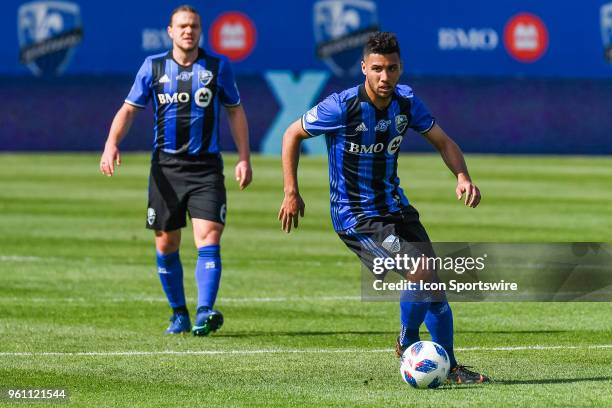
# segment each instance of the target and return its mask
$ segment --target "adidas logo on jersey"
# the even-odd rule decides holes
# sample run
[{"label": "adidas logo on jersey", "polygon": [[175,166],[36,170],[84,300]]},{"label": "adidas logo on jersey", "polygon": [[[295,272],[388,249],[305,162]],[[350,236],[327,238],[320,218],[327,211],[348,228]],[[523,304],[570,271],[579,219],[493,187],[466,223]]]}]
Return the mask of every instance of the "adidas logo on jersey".
[{"label": "adidas logo on jersey", "polygon": [[159,83],[169,83],[170,81],[170,80],[167,74],[165,74],[160,78]]},{"label": "adidas logo on jersey", "polygon": [[366,123],[361,122],[361,124],[354,130],[357,132],[364,132],[368,131],[368,129],[365,124]]}]

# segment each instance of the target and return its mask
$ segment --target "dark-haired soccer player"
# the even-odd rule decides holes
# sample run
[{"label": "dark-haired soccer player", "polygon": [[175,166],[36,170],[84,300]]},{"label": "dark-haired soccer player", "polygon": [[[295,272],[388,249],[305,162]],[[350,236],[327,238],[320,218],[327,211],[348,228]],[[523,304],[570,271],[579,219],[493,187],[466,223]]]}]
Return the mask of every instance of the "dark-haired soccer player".
[{"label": "dark-haired soccer player", "polygon": [[[456,195],[459,200],[465,193],[465,205],[474,208],[480,203],[480,191],[471,181],[462,152],[435,121],[426,107],[409,86],[398,84],[402,69],[399,46],[394,34],[381,32],[372,35],[364,49],[362,65],[365,83],[329,96],[288,127],[284,135],[282,154],[284,177],[284,198],[278,215],[284,231],[290,232],[292,226],[298,228],[298,216],[303,216],[305,206],[298,189],[297,171],[301,140],[325,134],[328,151],[330,182],[331,216],[334,228],[345,244],[360,257],[363,263],[370,267],[373,255],[384,253],[384,238],[401,241],[406,244],[421,242],[429,244],[430,240],[416,210],[410,205],[400,186],[397,170],[400,143],[409,127],[421,133],[440,153],[445,163],[457,178]],[[469,383],[488,381],[486,377],[457,364],[453,351],[453,319],[451,310],[445,296],[414,298],[404,292],[400,302],[401,330],[395,347],[399,357],[407,347],[419,340],[419,328],[424,321],[434,340],[448,351],[451,362],[450,382]],[[427,278],[432,271],[421,270],[419,274]]]},{"label": "dark-haired soccer player", "polygon": [[[101,172],[110,177],[120,162],[118,145],[128,131],[137,112],[145,108],[149,101],[153,100],[155,118],[153,151],[149,184],[149,195],[146,227],[154,230],[159,278],[173,312],[167,332],[172,334],[192,331],[194,335],[207,335],[221,327],[223,320],[222,314],[213,308],[218,291],[221,273],[220,241],[226,219],[226,195],[219,141],[219,116],[220,104],[226,108],[233,137],[239,153],[239,160],[235,168],[235,176],[242,190],[250,184],[252,175],[248,137],[248,126],[231,67],[226,58],[206,52],[198,47],[201,31],[201,20],[197,11],[189,6],[180,6],[172,12],[167,30],[173,44],[171,51],[146,58],[124,103],[114,118],[100,163]],[[198,291],[197,314],[193,328],[187,310],[183,284],[183,271],[179,253],[181,229],[186,226],[186,212],[192,219],[194,239],[198,252],[195,274]]]}]

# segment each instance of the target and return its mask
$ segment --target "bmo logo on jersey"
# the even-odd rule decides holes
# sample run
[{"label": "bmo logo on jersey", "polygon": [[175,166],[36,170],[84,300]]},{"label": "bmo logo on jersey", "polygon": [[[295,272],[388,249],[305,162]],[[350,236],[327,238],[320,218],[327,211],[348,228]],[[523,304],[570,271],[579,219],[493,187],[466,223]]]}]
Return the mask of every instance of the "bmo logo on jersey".
[{"label": "bmo logo on jersey", "polygon": [[[156,94],[160,105],[176,103],[190,103],[191,99],[191,95],[187,92],[182,92],[173,94],[165,93]],[[209,89],[204,87],[197,90],[194,95],[194,101],[196,105],[203,108],[207,107],[210,103],[212,99],[212,91]]]},{"label": "bmo logo on jersey", "polygon": [[[385,143],[382,142],[374,144],[367,145],[363,145],[351,142],[346,142],[346,149],[349,153],[358,154],[365,154],[380,153],[385,150]],[[399,149],[404,136],[395,136],[386,146],[386,152],[391,155],[395,154]]]},{"label": "bmo logo on jersey", "polygon": [[157,94],[158,100],[161,105],[165,104],[178,103],[187,103],[190,101],[190,97],[189,93],[185,92],[175,93],[171,94],[167,93],[163,93]]}]

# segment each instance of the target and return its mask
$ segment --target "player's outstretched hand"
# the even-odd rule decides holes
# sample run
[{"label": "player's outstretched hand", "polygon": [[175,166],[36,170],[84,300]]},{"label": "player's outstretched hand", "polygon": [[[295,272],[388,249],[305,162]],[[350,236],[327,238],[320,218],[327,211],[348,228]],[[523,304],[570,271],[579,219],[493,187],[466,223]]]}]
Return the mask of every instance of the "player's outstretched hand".
[{"label": "player's outstretched hand", "polygon": [[242,160],[237,163],[235,170],[235,177],[239,184],[241,190],[245,189],[252,181],[252,170],[250,162],[246,160]]},{"label": "player's outstretched hand", "polygon": [[461,200],[462,196],[465,194],[464,204],[472,208],[476,208],[481,200],[481,195],[480,191],[477,186],[472,183],[468,178],[463,180],[458,180],[456,191],[457,199]]},{"label": "player's outstretched hand", "polygon": [[106,145],[103,153],[100,160],[100,171],[105,175],[111,177],[114,173],[115,169],[115,165],[118,166],[121,164],[120,152],[117,146],[111,145]]},{"label": "player's outstretched hand", "polygon": [[299,193],[290,193],[285,195],[278,216],[278,218],[281,223],[282,230],[288,233],[290,232],[292,227],[297,228],[298,226],[298,220],[299,216],[304,217],[305,204]]}]

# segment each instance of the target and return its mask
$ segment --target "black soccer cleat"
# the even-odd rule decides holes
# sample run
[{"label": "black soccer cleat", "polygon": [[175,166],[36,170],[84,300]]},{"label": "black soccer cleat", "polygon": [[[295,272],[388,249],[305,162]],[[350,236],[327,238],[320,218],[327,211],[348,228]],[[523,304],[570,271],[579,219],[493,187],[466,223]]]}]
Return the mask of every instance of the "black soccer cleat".
[{"label": "black soccer cleat", "polygon": [[205,307],[200,307],[197,312],[196,321],[192,328],[192,332],[194,336],[208,336],[211,332],[215,332],[217,330],[222,326],[224,321],[223,316],[219,311],[215,310]]},{"label": "black soccer cleat", "polygon": [[490,378],[482,374],[469,370],[468,366],[458,365],[453,368],[450,371],[447,378],[447,383],[452,384],[477,384],[481,383],[490,382]]}]

